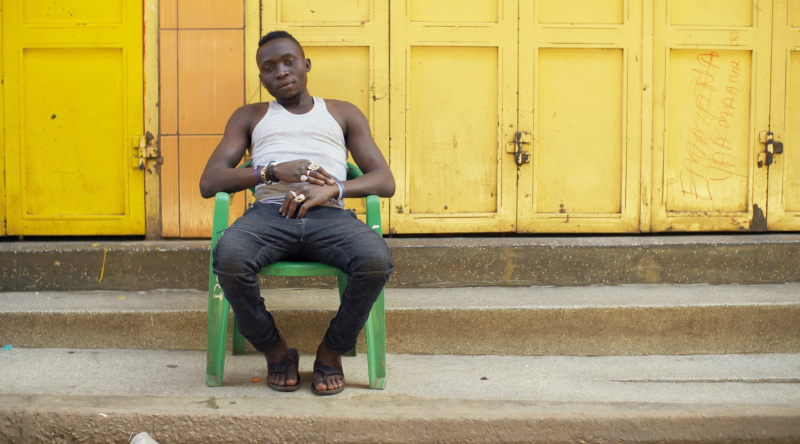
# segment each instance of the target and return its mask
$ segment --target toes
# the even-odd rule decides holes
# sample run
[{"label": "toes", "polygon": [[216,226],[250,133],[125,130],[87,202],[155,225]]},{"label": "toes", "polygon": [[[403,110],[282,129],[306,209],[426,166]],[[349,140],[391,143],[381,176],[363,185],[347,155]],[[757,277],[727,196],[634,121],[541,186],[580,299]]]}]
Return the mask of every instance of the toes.
[{"label": "toes", "polygon": [[344,385],[342,377],[339,375],[332,375],[326,380],[328,390],[338,389]]},{"label": "toes", "polygon": [[320,373],[315,372],[314,374],[313,383],[316,389],[321,391],[328,390],[338,389],[344,385],[344,381],[341,375],[330,375],[324,378]]},{"label": "toes", "polygon": [[[297,384],[298,376],[297,378],[296,369],[295,372],[290,376],[285,376],[285,380],[283,384],[282,385],[292,386]],[[295,366],[293,366],[289,368],[293,368]],[[287,371],[288,373],[288,368]]]}]

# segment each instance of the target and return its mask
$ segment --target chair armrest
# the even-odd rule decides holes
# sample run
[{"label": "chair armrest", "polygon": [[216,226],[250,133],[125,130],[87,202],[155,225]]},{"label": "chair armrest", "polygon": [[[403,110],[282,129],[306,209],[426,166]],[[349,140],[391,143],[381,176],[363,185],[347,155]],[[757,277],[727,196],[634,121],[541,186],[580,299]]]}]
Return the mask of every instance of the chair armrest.
[{"label": "chair armrest", "polygon": [[225,192],[218,192],[215,197],[214,212],[211,237],[211,251],[213,251],[219,238],[221,237],[223,231],[228,228],[228,219],[230,200],[230,194]]},{"label": "chair armrest", "polygon": [[381,214],[380,207],[380,198],[376,195],[370,195],[366,197],[366,224],[371,228],[375,230],[378,234],[382,236]]}]

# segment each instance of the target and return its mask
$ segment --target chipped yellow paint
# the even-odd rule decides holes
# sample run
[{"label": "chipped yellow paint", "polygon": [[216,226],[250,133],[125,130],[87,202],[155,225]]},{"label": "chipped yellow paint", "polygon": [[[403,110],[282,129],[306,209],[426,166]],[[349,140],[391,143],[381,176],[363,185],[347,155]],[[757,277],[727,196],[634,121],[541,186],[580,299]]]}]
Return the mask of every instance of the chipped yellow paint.
[{"label": "chipped yellow paint", "polygon": [[6,201],[7,233],[15,235],[52,235],[145,234],[143,170],[139,170],[132,141],[143,134],[142,3],[130,0],[104,3],[96,7],[89,7],[81,0],[60,0],[57,8],[54,2],[32,2],[24,0],[4,0],[3,5],[3,47]]},{"label": "chipped yellow paint", "polygon": [[642,6],[643,25],[642,30],[642,109],[641,154],[640,213],[639,228],[641,232],[651,232],[651,226],[652,176],[652,148],[653,127],[652,123],[653,109],[653,7],[652,1],[645,1]]}]

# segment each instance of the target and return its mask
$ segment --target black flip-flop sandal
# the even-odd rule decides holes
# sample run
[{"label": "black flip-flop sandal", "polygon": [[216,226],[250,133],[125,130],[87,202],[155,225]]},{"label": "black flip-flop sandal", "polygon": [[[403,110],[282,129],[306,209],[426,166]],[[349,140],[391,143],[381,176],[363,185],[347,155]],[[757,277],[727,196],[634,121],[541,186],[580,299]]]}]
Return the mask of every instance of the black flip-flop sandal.
[{"label": "black flip-flop sandal", "polygon": [[300,388],[299,361],[299,356],[297,350],[291,347],[288,351],[289,355],[280,362],[272,364],[268,362],[268,374],[275,373],[285,373],[289,365],[295,364],[298,371],[298,375],[297,384],[290,386],[283,386],[267,381],[267,385],[272,389],[281,392],[292,392],[297,390]]},{"label": "black flip-flop sandal", "polygon": [[[340,374],[344,377],[343,368],[340,366],[328,366],[315,361],[313,366],[313,370],[321,372],[323,375],[323,379],[329,375],[333,375]],[[341,392],[346,388],[346,383],[341,387],[336,389],[326,390],[317,390],[315,386],[312,381],[312,392],[316,395],[323,396],[336,394]]]}]

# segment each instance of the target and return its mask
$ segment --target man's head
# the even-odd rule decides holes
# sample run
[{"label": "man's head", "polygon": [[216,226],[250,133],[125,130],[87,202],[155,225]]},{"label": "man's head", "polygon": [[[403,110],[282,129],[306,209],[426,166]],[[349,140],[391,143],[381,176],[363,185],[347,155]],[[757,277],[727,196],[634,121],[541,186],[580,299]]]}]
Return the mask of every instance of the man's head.
[{"label": "man's head", "polygon": [[307,80],[306,74],[311,68],[311,61],[306,58],[302,47],[292,35],[285,31],[273,31],[260,38],[257,54],[257,64],[259,69],[261,82],[268,91],[278,100],[292,100],[298,98],[306,92]]}]

